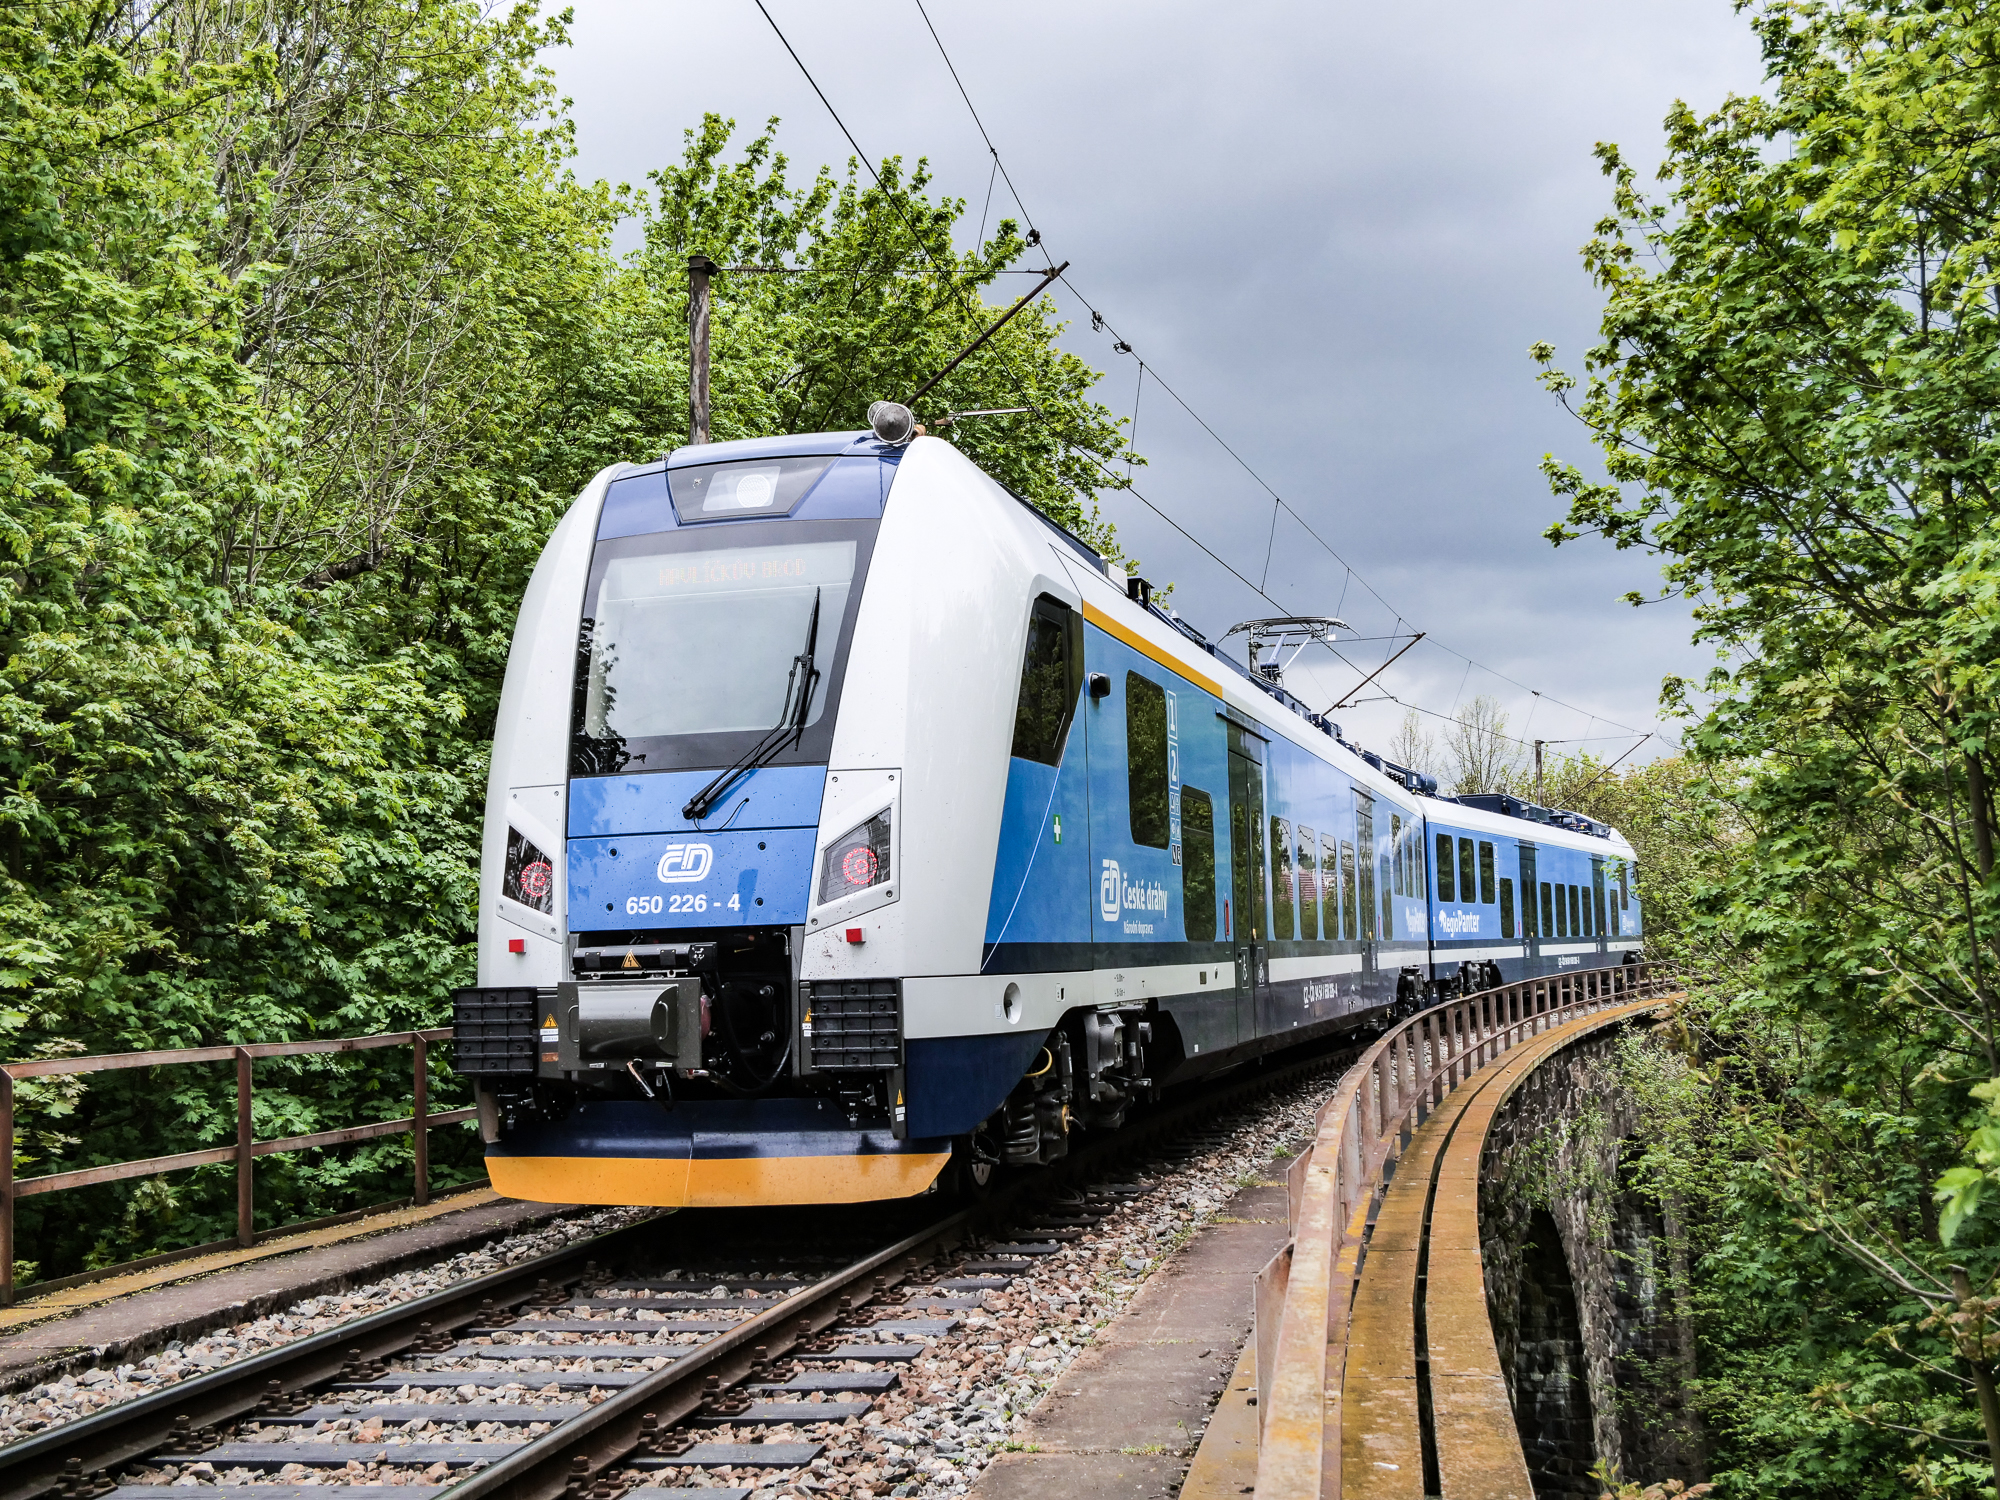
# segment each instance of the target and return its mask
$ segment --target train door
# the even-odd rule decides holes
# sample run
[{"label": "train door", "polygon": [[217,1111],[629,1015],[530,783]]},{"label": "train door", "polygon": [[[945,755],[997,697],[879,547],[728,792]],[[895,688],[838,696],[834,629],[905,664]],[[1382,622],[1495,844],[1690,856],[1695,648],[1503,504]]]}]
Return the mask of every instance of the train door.
[{"label": "train door", "polygon": [[1377,852],[1375,842],[1373,798],[1356,787],[1354,795],[1356,822],[1356,848],[1359,854],[1358,874],[1359,878],[1358,905],[1360,921],[1362,993],[1375,999],[1373,984],[1364,976],[1373,975],[1378,969],[1377,940],[1378,906],[1376,895]]},{"label": "train door", "polygon": [[1235,913],[1231,932],[1235,954],[1237,1042],[1253,1036],[1259,993],[1268,982],[1268,927],[1266,915],[1266,862],[1263,746],[1258,738],[1231,720],[1228,724],[1232,907]]},{"label": "train door", "polygon": [[1539,972],[1542,915],[1537,880],[1536,847],[1523,839],[1519,845],[1521,906],[1522,922],[1520,931],[1526,975],[1531,976]]},{"label": "train door", "polygon": [[1594,928],[1597,952],[1601,954],[1608,952],[1608,940],[1604,860],[1602,856],[1591,855],[1592,885],[1586,899],[1592,902],[1594,917]]}]

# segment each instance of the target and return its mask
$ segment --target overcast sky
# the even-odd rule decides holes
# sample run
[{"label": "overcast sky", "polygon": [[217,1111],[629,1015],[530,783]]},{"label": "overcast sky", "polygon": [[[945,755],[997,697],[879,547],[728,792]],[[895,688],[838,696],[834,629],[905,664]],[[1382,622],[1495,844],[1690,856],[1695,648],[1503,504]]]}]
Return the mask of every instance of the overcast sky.
[{"label": "overcast sky", "polygon": [[[1539,535],[1560,513],[1536,467],[1544,452],[1588,462],[1584,433],[1534,382],[1527,346],[1544,337],[1575,370],[1600,307],[1575,254],[1609,201],[1592,144],[1615,140],[1648,166],[1658,160],[1662,118],[1677,98],[1704,112],[1761,81],[1753,36],[1727,0],[1547,0],[1341,5],[926,0],[931,17],[1031,216],[1081,294],[1345,561],[1339,562],[1287,517],[1272,537],[1272,497],[1149,378],[1138,408],[1139,490],[1292,613],[1341,615],[1365,638],[1402,627],[1431,633],[1381,678],[1398,698],[1443,715],[1482,691],[1502,699],[1514,734],[1565,742],[1654,727],[1661,676],[1707,669],[1678,605],[1624,605],[1626,591],[1657,589],[1656,561],[1587,540],[1553,550]],[[773,114],[798,181],[850,149],[752,1],[577,0],[573,47],[550,57],[574,110],[582,175],[641,184],[707,110],[737,119],[742,140]],[[943,192],[968,199],[975,221],[986,201],[992,161],[912,0],[765,0],[865,153],[929,158]],[[1104,497],[1125,548],[1206,634],[1275,610],[1128,495]],[[1129,418],[1139,370],[1065,290],[1069,346],[1105,373],[1099,399]],[[1357,675],[1316,650],[1299,659],[1287,683],[1319,707],[1350,690]],[[1351,736],[1385,750],[1403,708],[1377,701],[1338,714]],[[1363,640],[1348,654],[1370,670],[1388,648]],[[995,184],[989,221],[1017,211],[1004,183]],[[1591,750],[1616,755],[1629,739],[1597,739]]]}]

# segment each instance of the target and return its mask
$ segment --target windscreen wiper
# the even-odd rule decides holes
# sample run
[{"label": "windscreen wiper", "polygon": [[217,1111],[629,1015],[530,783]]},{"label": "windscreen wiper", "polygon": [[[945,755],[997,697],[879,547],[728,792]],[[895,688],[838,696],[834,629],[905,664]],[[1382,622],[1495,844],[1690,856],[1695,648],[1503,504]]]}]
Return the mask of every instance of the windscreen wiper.
[{"label": "windscreen wiper", "polygon": [[779,722],[743,757],[719,774],[684,805],[682,816],[699,823],[739,779],[764,765],[784,749],[788,735],[796,745],[806,727],[814,687],[820,675],[814,664],[821,608],[821,590],[816,588],[803,652],[794,657],[788,681],[786,706]]}]

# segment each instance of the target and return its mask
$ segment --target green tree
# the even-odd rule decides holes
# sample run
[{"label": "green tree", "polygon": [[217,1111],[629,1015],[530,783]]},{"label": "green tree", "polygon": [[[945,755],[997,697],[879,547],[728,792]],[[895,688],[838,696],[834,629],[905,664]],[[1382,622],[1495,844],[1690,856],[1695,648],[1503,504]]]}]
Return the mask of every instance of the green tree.
[{"label": "green tree", "polygon": [[[1823,1296],[1927,1349],[1897,1368],[1946,1413],[1901,1425],[1934,1432],[1924,1483],[1963,1491],[1983,1471],[1951,1456],[1984,1427],[1984,1483],[1993,1483],[2000,1435],[1985,1298],[1996,1265],[1995,1234],[1979,1210],[1984,1160],[1954,1169],[1980,1116],[1973,1088],[2000,1075],[1992,792],[1996,644],[1995,494],[2000,275],[1993,238],[2000,220],[2000,16],[1972,4],[1795,1],[1755,12],[1770,87],[1705,116],[1674,110],[1659,192],[1650,196],[1616,147],[1600,147],[1614,202],[1583,255],[1606,300],[1601,339],[1573,379],[1538,345],[1546,384],[1572,406],[1600,447],[1606,481],[1551,458],[1545,469],[1570,512],[1552,540],[1593,532],[1661,554],[1668,588],[1694,599],[1698,636],[1716,647],[1719,664],[1703,684],[1669,683],[1668,700],[1691,711],[1693,755],[1734,773],[1728,792],[1749,837],[1704,906],[1725,948],[1744,955],[1712,1034],[1756,1085],[1789,1094],[1767,1131],[1738,1139],[1767,1180],[1741,1243],[1775,1253],[1785,1214],[1845,1256],[1844,1274],[1822,1257]],[[1831,1451],[1804,1418],[1744,1440],[1764,1493],[1807,1492],[1803,1454]],[[1792,1343],[1793,1374],[1814,1366],[1809,1348]]]},{"label": "green tree", "polygon": [[[0,425],[0,1042],[15,1056],[387,1030],[439,1023],[450,987],[470,977],[486,748],[519,596],[541,547],[577,489],[604,464],[655,457],[685,437],[685,252],[697,243],[727,262],[784,263],[787,275],[725,279],[718,301],[718,435],[861,425],[870,398],[905,393],[996,314],[979,296],[1025,247],[1009,227],[970,255],[950,245],[962,204],[928,200],[923,168],[788,187],[768,133],[727,163],[728,126],[708,120],[651,195],[573,179],[568,123],[541,58],[565,22],[458,0],[60,0],[0,14]],[[945,428],[970,454],[1064,522],[1110,542],[1087,497],[1120,445],[1117,424],[1085,396],[1094,374],[1053,346],[1057,326],[1040,309],[1023,315],[940,389],[937,409],[1033,405],[1034,415]],[[234,1132],[227,1080],[186,1071],[23,1090],[23,1173],[213,1144]],[[232,1210],[228,1172],[203,1169],[172,1184],[118,1184],[24,1204],[21,1229],[46,1274],[218,1237]],[[259,1064],[258,1130],[269,1137],[407,1113],[408,1083],[394,1054]],[[407,1140],[262,1164],[259,1211],[268,1222],[380,1201],[407,1182]],[[610,251],[613,225],[631,211],[646,216],[647,249],[623,263]],[[445,1172],[477,1167],[458,1132],[438,1145]]]}]

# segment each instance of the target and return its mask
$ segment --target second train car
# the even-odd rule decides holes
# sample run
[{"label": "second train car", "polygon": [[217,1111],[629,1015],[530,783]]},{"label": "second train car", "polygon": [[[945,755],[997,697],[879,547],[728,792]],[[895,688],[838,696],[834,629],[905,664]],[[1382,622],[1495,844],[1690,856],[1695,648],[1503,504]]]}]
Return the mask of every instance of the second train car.
[{"label": "second train car", "polygon": [[483,845],[477,986],[456,993],[457,1066],[475,1081],[492,1182],[505,1195],[545,1201],[672,1205],[846,1202],[903,1196],[1062,1156],[1077,1129],[1109,1129],[1164,1087],[1280,1048],[1372,1025],[1453,989],[1630,960],[1644,932],[1633,850],[1612,828],[1503,797],[1442,799],[1425,780],[1345,742],[1337,727],[1155,605],[1148,589],[1019,500],[938,437],[905,437],[892,408],[876,430],[682,447],[661,462],[607,469],[575,501],[544,550],[522,604],[496,724]]}]

